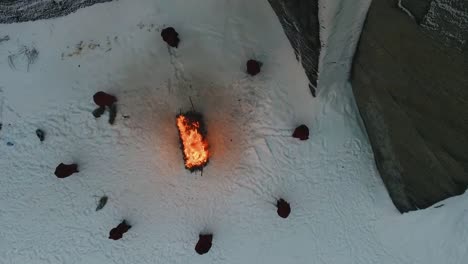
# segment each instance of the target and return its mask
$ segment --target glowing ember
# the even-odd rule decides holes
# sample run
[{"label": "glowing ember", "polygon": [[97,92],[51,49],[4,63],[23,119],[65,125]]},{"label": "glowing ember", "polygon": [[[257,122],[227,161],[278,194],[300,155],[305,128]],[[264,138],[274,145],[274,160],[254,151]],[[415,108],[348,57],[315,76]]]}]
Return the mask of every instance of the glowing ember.
[{"label": "glowing ember", "polygon": [[177,115],[177,126],[179,131],[179,135],[181,140],[185,163],[185,167],[191,171],[197,170],[201,170],[207,163],[209,158],[208,143],[204,137],[205,132],[204,129],[201,115],[195,112],[186,112],[188,113]]}]

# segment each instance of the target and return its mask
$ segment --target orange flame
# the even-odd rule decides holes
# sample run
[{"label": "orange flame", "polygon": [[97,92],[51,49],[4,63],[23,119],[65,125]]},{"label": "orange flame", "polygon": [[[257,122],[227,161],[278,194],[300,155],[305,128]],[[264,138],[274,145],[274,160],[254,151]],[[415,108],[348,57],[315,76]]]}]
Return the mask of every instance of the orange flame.
[{"label": "orange flame", "polygon": [[209,156],[208,145],[206,139],[204,139],[202,134],[200,130],[200,121],[192,120],[181,114],[177,118],[177,125],[179,132],[180,137],[182,141],[182,146],[184,154],[185,165],[187,169],[193,170],[204,167],[208,161]]}]

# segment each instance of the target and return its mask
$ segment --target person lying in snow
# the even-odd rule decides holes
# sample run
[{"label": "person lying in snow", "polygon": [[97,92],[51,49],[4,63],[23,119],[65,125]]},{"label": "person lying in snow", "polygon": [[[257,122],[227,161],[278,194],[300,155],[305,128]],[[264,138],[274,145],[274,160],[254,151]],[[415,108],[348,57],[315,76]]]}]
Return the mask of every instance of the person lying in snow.
[{"label": "person lying in snow", "polygon": [[293,133],[293,135],[292,136],[301,140],[307,140],[309,137],[309,128],[305,125],[301,125],[297,127]]},{"label": "person lying in snow", "polygon": [[213,234],[208,234],[204,235],[200,234],[199,236],[199,240],[196,245],[195,247],[195,251],[200,255],[202,255],[208,252],[210,249],[212,245]]},{"label": "person lying in snow", "polygon": [[249,60],[248,60],[246,64],[247,68],[247,73],[253,76],[257,75],[261,70],[262,63],[256,60],[251,59]]},{"label": "person lying in snow", "polygon": [[176,48],[178,47],[180,40],[178,36],[179,35],[172,26],[167,28],[163,29],[161,33],[161,36],[166,43],[170,46]]},{"label": "person lying in snow", "polygon": [[280,217],[285,218],[287,218],[289,215],[291,211],[290,204],[283,199],[279,199],[277,202],[277,213]]},{"label": "person lying in snow", "polygon": [[56,167],[55,174],[58,178],[65,178],[70,176],[75,173],[79,172],[78,169],[78,165],[76,164],[70,164],[68,165],[66,164],[61,163]]},{"label": "person lying in snow", "polygon": [[99,118],[105,111],[107,106],[109,109],[109,123],[112,125],[115,121],[116,114],[117,110],[116,106],[117,98],[114,96],[101,91],[100,91],[95,94],[94,93],[93,99],[96,105],[98,105],[98,108],[93,111],[92,113],[95,118]]},{"label": "person lying in snow", "polygon": [[123,220],[119,225],[111,230],[109,234],[109,239],[118,240],[122,238],[124,233],[126,233],[131,227],[131,225],[127,224],[126,220]]}]

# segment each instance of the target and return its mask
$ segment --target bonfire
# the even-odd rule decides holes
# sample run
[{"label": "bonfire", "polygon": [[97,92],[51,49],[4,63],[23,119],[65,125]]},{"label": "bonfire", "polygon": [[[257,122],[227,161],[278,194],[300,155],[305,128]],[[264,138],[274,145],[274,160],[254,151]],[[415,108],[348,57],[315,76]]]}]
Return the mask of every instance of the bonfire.
[{"label": "bonfire", "polygon": [[206,139],[206,132],[201,114],[194,111],[190,111],[183,114],[179,114],[176,119],[181,143],[181,148],[183,153],[185,168],[193,172],[197,170],[202,171],[208,162],[210,154],[208,148],[208,143]]}]

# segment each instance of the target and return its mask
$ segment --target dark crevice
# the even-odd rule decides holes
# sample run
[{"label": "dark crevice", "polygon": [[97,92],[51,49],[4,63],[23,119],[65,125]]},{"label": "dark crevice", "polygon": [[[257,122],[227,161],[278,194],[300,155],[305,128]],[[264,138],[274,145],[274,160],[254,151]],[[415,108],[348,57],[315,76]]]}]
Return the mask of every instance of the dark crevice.
[{"label": "dark crevice", "polygon": [[314,96],[318,77],[318,68],[321,45],[319,34],[318,5],[318,0],[268,0],[274,11],[278,17],[281,24],[294,50],[297,59],[301,62],[306,74],[313,89],[311,87],[311,92]]}]

